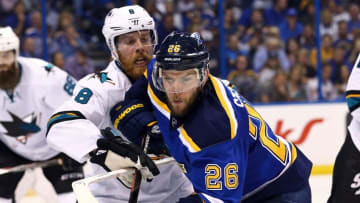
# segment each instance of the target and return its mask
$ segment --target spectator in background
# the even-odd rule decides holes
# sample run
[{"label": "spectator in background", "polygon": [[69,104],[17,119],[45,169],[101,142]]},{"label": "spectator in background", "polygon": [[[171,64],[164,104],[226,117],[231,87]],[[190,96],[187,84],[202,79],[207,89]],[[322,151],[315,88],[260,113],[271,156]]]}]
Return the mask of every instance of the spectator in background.
[{"label": "spectator in background", "polygon": [[34,38],[30,37],[27,37],[23,39],[23,43],[20,54],[25,57],[30,57],[41,58],[42,54],[43,53],[39,53],[36,51],[37,47],[35,45]]},{"label": "spectator in background", "polygon": [[257,101],[262,102],[260,103],[279,102],[283,102],[288,101],[289,97],[288,95],[287,82],[287,74],[284,70],[279,70],[274,73],[273,80],[269,81],[269,85],[265,86],[259,86],[257,90],[258,94],[257,97]]},{"label": "spectator in background", "polygon": [[236,22],[233,15],[233,11],[232,8],[228,7],[229,8],[225,8],[224,21],[224,25],[225,33],[235,33],[237,30],[235,24],[236,26]]},{"label": "spectator in background", "polygon": [[[332,46],[333,40],[332,36],[329,34],[325,34],[322,36],[321,47],[321,63],[325,63],[329,61],[333,56],[333,50]],[[317,50],[315,46],[311,51],[310,56],[310,62],[313,67],[317,67]]]},{"label": "spectator in background", "polygon": [[25,8],[23,3],[22,0],[17,0],[12,11],[8,15],[4,16],[2,20],[1,21],[2,26],[11,26],[18,37],[19,35],[20,39],[22,37],[26,26],[29,20],[26,14]]},{"label": "spectator in background", "polygon": [[277,38],[273,37],[269,37],[265,39],[265,45],[263,45],[259,46],[254,56],[253,63],[255,72],[259,72],[260,71],[266,62],[269,57],[270,54],[275,56],[279,58],[278,59],[281,65],[281,67],[283,67],[285,71],[289,71],[290,64],[285,52],[281,45],[281,41]]},{"label": "spectator in background", "polygon": [[174,26],[174,22],[173,13],[166,13],[162,18],[161,22],[158,25],[157,30],[159,42],[162,42],[165,37],[169,34],[174,31],[180,31]]},{"label": "spectator in background", "polygon": [[351,33],[352,33],[354,29],[360,29],[360,23],[359,14],[360,14],[359,10],[359,6],[356,4],[354,3],[350,5],[349,10],[350,16],[350,20],[348,22],[348,32]]},{"label": "spectator in background", "polygon": [[[326,63],[322,65],[322,96],[324,100],[329,100],[327,101],[333,100],[337,98],[337,90],[334,85],[330,78],[331,78],[331,74],[332,68],[330,64]],[[308,101],[316,101],[319,99],[318,90],[318,79],[319,78],[315,77],[313,78],[308,80],[305,85],[307,98],[308,98]]]},{"label": "spectator in background", "polygon": [[[315,6],[313,1],[307,1],[307,4],[306,1],[302,1],[302,2],[307,5],[303,5],[303,12],[300,12],[299,18],[299,22],[304,25],[309,24],[312,26],[314,26],[315,22]],[[301,5],[300,7],[302,7]]]},{"label": "spectator in background", "polygon": [[325,35],[326,34],[330,35],[333,39],[335,39],[337,34],[337,24],[335,24],[332,20],[332,14],[330,10],[326,8],[321,11],[321,15],[320,32],[321,36]]},{"label": "spectator in background", "polygon": [[272,82],[270,87],[269,88],[270,101],[273,102],[285,102],[289,100],[289,92],[287,84],[287,79],[288,77],[286,72],[282,70],[280,70],[276,72],[276,73],[273,80],[270,82]]},{"label": "spectator in background", "polygon": [[75,54],[71,56],[68,57],[65,61],[64,69],[72,76],[76,79],[78,80],[85,76],[86,75],[95,71],[95,67],[92,61],[87,55],[85,51],[85,50],[78,48],[80,49],[76,49]]},{"label": "spectator in background", "polygon": [[345,96],[346,87],[348,79],[350,74],[349,69],[347,66],[348,65],[342,65],[340,68],[340,75],[339,79],[335,82],[335,85],[337,90],[337,94],[340,96]]},{"label": "spectator in background", "polygon": [[53,52],[56,51],[61,51],[64,55],[65,58],[74,55],[77,48],[84,48],[86,47],[86,43],[78,33],[73,25],[70,25],[65,28],[64,33],[60,34],[61,35],[57,38],[56,38],[54,43],[52,44],[52,48]]},{"label": "spectator in background", "polygon": [[[242,14],[239,19],[238,24],[238,32],[240,36],[246,35],[246,32],[249,27],[252,26],[254,27],[253,23],[254,24],[256,24],[256,26],[262,26],[262,24],[265,24],[263,20],[264,20],[263,15],[263,4],[260,2],[262,1],[254,1],[252,7],[246,8],[242,13]],[[254,13],[254,12],[256,12],[255,16]]]},{"label": "spectator in background", "polygon": [[35,56],[42,56],[43,52],[42,33],[42,16],[40,11],[38,10],[33,10],[30,15],[31,17],[31,26],[25,30],[25,36],[23,37],[30,37],[32,38],[34,42],[34,46],[36,47],[35,52]]},{"label": "spectator in background", "polygon": [[314,30],[312,24],[309,23],[304,25],[304,29],[303,33],[299,36],[299,42],[300,46],[309,50],[310,50],[316,47],[316,44]]},{"label": "spectator in background", "polygon": [[332,58],[329,61],[330,66],[332,67],[331,72],[331,81],[334,83],[339,80],[340,80],[340,72],[341,66],[346,65],[348,68],[350,73],[352,67],[350,63],[346,60],[345,55],[345,47],[341,46],[337,46],[334,50],[334,54]]},{"label": "spectator in background", "polygon": [[348,21],[350,20],[350,16],[348,12],[346,10],[344,5],[345,5],[344,3],[338,0],[329,0],[329,1],[328,5],[333,14],[333,21],[336,25],[337,24],[341,21],[349,22]]},{"label": "spectator in background", "polygon": [[282,68],[280,64],[280,62],[276,53],[272,52],[271,52],[267,61],[264,66],[261,70],[258,76],[259,76],[258,82],[262,87],[266,87],[270,85],[271,83],[271,81],[274,77],[276,73],[277,72],[281,70],[282,70]]},{"label": "spectator in background", "polygon": [[293,38],[291,38],[291,40],[290,38],[286,44],[286,53],[288,58],[291,65],[292,66],[297,63],[297,58],[298,52],[300,48],[298,42]]},{"label": "spectator in background", "polygon": [[264,15],[269,25],[272,25],[277,26],[284,21],[285,18],[287,13],[288,1],[286,0],[274,0],[275,4],[273,8],[265,10],[265,14]]},{"label": "spectator in background", "polygon": [[339,21],[338,24],[338,29],[337,38],[334,42],[332,46],[335,47],[339,45],[344,46],[346,54],[347,55],[349,54],[351,50],[350,50],[352,46],[352,40],[349,33],[348,32],[348,25],[346,21]]},{"label": "spectator in background", "polygon": [[360,52],[360,38],[355,38],[353,41],[351,51],[349,55],[348,60],[350,64],[355,64],[356,57],[357,57]]},{"label": "spectator in background", "polygon": [[304,101],[306,100],[306,96],[304,83],[305,71],[304,67],[298,64],[296,64],[290,68],[289,76],[287,82],[287,87],[289,99],[289,101]]},{"label": "spectator in background", "polygon": [[64,69],[65,60],[64,59],[64,55],[60,52],[58,51],[54,53],[51,56],[51,62],[56,66],[62,69]]},{"label": "spectator in background", "polygon": [[297,10],[293,8],[288,9],[286,19],[286,20],[282,22],[279,26],[279,27],[281,38],[285,43],[287,43],[289,39],[296,38],[300,36],[303,32],[303,26],[297,20]]},{"label": "spectator in background", "polygon": [[226,67],[228,68],[227,71],[226,75],[231,71],[234,69],[236,59],[237,55],[241,54],[239,48],[239,41],[237,36],[234,32],[234,34],[231,34],[228,38],[226,46],[226,54],[225,52],[226,60]]},{"label": "spectator in background", "polygon": [[311,65],[310,61],[309,60],[310,56],[310,52],[306,49],[305,48],[301,48],[298,52],[297,57],[296,64],[303,66],[305,71],[305,77],[307,78],[311,78],[316,77],[317,73],[316,68],[316,66]]},{"label": "spectator in background", "polygon": [[252,102],[254,101],[256,95],[254,89],[256,89],[257,81],[257,77],[256,73],[249,68],[248,65],[247,57],[243,55],[238,55],[236,59],[235,66],[235,70],[232,71],[228,74],[227,79],[228,80],[234,85],[235,85],[239,93],[245,97],[247,99]]}]

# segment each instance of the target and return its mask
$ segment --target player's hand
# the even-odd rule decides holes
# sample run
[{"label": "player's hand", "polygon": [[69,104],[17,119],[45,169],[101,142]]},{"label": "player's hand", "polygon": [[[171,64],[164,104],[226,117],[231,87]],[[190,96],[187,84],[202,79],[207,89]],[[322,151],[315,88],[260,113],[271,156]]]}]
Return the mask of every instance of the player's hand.
[{"label": "player's hand", "polygon": [[139,100],[126,100],[114,106],[111,111],[111,119],[114,125],[114,127],[121,131],[124,136],[129,140],[137,145],[141,145],[141,140],[144,135],[149,135],[150,139],[147,153],[156,155],[163,154],[169,155],[168,149],[164,143],[158,124],[152,111],[151,105],[145,103]]},{"label": "player's hand", "polygon": [[154,131],[153,129],[157,123],[154,114],[153,115],[151,104],[147,104],[139,100],[126,100],[115,105],[112,109],[110,113],[112,122],[115,128],[121,131],[124,136],[132,142],[141,145],[142,136],[148,133],[151,136],[162,136],[158,135],[161,131]]},{"label": "player's hand", "polygon": [[135,144],[130,142],[123,139],[119,136],[115,136],[112,132],[111,128],[107,128],[101,131],[103,138],[98,139],[97,144],[98,148],[90,154],[91,158],[90,161],[97,164],[101,166],[108,171],[112,171],[124,168],[130,167],[134,167],[139,169],[145,179],[150,180],[155,176],[160,173],[155,163],[144,152],[140,147]]}]

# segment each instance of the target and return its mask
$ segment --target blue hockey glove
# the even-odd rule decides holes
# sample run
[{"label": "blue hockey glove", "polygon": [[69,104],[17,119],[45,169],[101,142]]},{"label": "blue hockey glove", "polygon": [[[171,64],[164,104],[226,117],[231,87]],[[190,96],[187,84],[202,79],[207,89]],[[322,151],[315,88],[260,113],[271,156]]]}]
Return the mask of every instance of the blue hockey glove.
[{"label": "blue hockey glove", "polygon": [[147,173],[147,170],[143,176],[147,179],[151,180],[153,176],[155,176],[160,173],[155,163],[144,152],[140,147],[123,139],[119,136],[115,136],[112,132],[111,128],[107,128],[101,131],[103,138],[98,139],[97,143],[98,149],[90,154],[91,158],[90,161],[97,164],[101,166],[108,171],[112,171],[128,167],[134,167],[139,169],[143,167],[147,168],[151,174]]},{"label": "blue hockey glove", "polygon": [[130,100],[128,101],[124,101],[117,104],[113,107],[110,113],[111,119],[114,127],[121,131],[124,136],[131,141],[136,144],[140,145],[142,136],[146,134],[149,129],[150,134],[152,127],[156,124],[156,120],[153,114],[151,106],[146,104],[139,100]]},{"label": "blue hockey glove", "polygon": [[140,145],[143,135],[149,135],[150,137],[148,152],[150,154],[157,154],[155,155],[164,154],[169,155],[167,148],[164,143],[158,124],[152,111],[152,107],[146,104],[139,100],[130,100],[119,103],[113,107],[110,113],[111,117],[114,127],[121,131],[124,136],[129,140],[135,144]]}]

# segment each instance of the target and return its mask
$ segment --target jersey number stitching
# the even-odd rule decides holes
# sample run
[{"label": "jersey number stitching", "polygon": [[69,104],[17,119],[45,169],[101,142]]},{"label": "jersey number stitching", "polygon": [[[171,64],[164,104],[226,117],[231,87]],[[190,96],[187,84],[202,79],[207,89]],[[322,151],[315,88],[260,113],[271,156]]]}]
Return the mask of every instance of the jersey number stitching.
[{"label": "jersey number stitching", "polygon": [[[207,174],[205,177],[206,190],[222,190],[222,186],[223,184],[220,180],[222,176],[222,170],[220,166],[216,164],[207,164],[205,168],[205,173]],[[230,163],[225,166],[224,171],[225,183],[225,187],[229,189],[229,190],[236,189],[238,186],[238,174],[237,176],[238,169],[238,165],[235,163]]]},{"label": "jersey number stitching", "polygon": [[83,88],[83,90],[82,88],[76,97],[75,96],[75,101],[79,103],[84,104],[88,103],[88,102],[90,98],[93,94],[91,90],[88,88]]}]

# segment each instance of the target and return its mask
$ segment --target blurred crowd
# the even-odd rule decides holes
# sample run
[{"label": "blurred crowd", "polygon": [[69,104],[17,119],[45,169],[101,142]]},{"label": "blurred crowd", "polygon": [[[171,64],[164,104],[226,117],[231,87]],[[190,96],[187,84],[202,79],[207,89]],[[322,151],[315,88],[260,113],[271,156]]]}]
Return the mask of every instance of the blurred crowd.
[{"label": "blurred crowd", "polygon": [[[313,0],[224,0],[224,25],[226,37],[226,76],[249,101],[263,103],[297,101],[318,101],[317,53],[315,35],[315,6]],[[123,0],[46,0],[47,45],[51,62],[67,71],[77,79],[87,74],[103,68],[111,58],[101,33],[101,29],[105,15],[112,8],[126,5],[127,1]],[[321,43],[322,93],[323,99],[330,101],[343,99],[346,83],[360,48],[360,9],[357,1],[347,0],[321,0],[321,7],[320,33]],[[219,65],[219,29],[218,0],[132,0],[132,4],[138,4],[144,7],[156,21],[159,41],[163,40],[165,36],[173,31],[199,32],[206,42],[211,54],[210,69],[211,73],[217,76],[221,76]],[[40,0],[0,0],[0,26],[12,26],[21,40],[21,55],[31,57],[43,57],[42,20]]]}]

